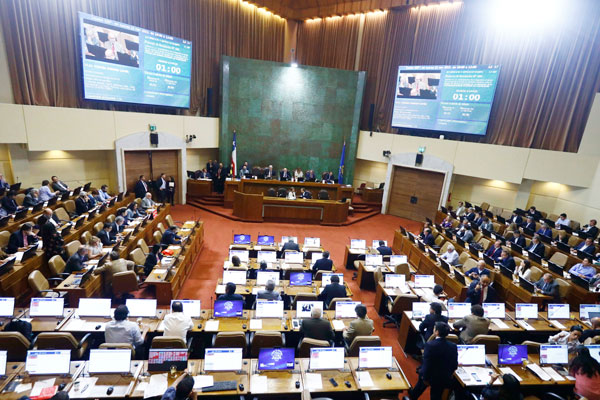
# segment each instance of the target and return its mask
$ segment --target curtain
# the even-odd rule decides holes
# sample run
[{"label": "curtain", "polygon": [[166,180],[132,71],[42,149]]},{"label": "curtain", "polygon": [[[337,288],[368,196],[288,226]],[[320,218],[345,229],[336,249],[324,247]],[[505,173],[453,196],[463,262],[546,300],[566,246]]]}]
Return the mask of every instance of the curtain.
[{"label": "curtain", "polygon": [[297,42],[297,60],[300,64],[333,68],[353,70],[355,63],[360,22],[360,16],[348,16],[346,17],[325,18],[320,20],[301,22],[298,27]]},{"label": "curtain", "polygon": [[[207,88],[213,88],[213,103],[218,99],[219,77],[219,61],[222,54],[276,61],[283,61],[285,20],[268,14],[233,0],[10,0],[2,0],[0,4],[0,18],[5,38],[13,91],[16,103],[21,104],[67,107],[106,108],[125,111],[187,113],[206,112]],[[190,110],[167,110],[158,107],[105,103],[84,101],[80,75],[81,65],[79,48],[78,11],[88,13],[193,41]]]},{"label": "curtain", "polygon": [[500,64],[501,70],[486,137],[472,140],[501,145],[538,148],[550,150],[577,152],[595,94],[600,86],[600,7],[592,0],[585,0],[567,5],[563,3],[560,22],[549,29],[526,31],[495,28],[486,17],[488,2],[466,0],[463,5],[440,7],[417,7],[392,10],[384,19],[372,20],[367,16],[364,30],[359,69],[367,71],[367,85],[361,122],[362,129],[368,129],[368,106],[372,103],[376,105],[375,126],[386,132],[390,132],[397,70],[399,65],[439,65]]}]

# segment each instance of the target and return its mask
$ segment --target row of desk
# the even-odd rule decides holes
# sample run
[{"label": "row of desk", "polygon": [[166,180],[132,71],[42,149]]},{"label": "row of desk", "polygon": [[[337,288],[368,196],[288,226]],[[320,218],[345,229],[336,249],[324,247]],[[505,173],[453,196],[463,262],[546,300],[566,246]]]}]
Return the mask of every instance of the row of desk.
[{"label": "row of desk", "polygon": [[[16,263],[13,269],[0,277],[0,296],[20,298],[26,295],[30,292],[27,279],[28,275],[35,270],[39,270],[44,276],[49,277],[51,276],[45,255],[43,250],[39,250],[34,257],[27,260],[23,263]],[[127,206],[134,198],[132,194],[123,198],[122,202],[117,202],[111,207],[100,214],[97,213],[91,220],[87,220],[79,229],[72,229],[63,239],[66,244],[75,240],[80,240],[81,235],[87,231],[92,231],[95,224],[99,223],[104,223],[109,215],[115,214],[118,209]]]},{"label": "row of desk", "polygon": [[[343,392],[344,396],[357,396],[363,392],[385,396],[397,397],[400,392],[410,388],[410,384],[394,358],[394,369],[378,369],[358,370],[358,358],[346,358],[344,370],[309,370],[309,359],[296,359],[294,369],[289,371],[258,371],[256,359],[243,359],[241,371],[230,371],[208,372],[204,370],[204,360],[198,359],[187,360],[187,373],[193,377],[196,383],[194,391],[197,396],[225,396],[264,395],[300,399],[305,395],[333,395]],[[16,381],[21,392],[1,392],[2,399],[13,400],[31,394],[31,385],[49,378],[54,385],[63,384],[71,399],[118,398],[143,398],[161,396],[168,387],[173,384],[181,372],[175,374],[149,371],[147,361],[131,361],[131,374],[88,374],[89,362],[72,360],[70,376],[31,376],[24,372],[24,363],[8,363],[6,377],[0,378],[0,390],[4,390],[12,381]],[[236,381],[236,390],[209,392],[202,392],[201,387],[211,382]],[[109,387],[113,388],[112,394],[106,394]]]}]

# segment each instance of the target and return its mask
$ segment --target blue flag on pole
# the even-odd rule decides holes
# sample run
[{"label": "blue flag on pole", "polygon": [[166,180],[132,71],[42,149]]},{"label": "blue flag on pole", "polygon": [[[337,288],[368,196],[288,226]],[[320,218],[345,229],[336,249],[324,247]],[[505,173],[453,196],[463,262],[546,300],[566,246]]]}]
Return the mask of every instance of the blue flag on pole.
[{"label": "blue flag on pole", "polygon": [[344,172],[345,152],[345,150],[346,144],[344,140],[341,156],[340,163],[338,174],[338,183],[340,184],[344,184],[344,180],[343,176]]}]

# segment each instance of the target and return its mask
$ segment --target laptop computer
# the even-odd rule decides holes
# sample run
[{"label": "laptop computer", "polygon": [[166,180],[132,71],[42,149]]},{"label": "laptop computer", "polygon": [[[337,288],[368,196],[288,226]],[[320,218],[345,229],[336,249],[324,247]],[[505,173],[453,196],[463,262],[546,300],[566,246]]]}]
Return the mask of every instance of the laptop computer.
[{"label": "laptop computer", "polygon": [[170,371],[173,366],[179,371],[183,371],[187,368],[188,360],[188,349],[154,349],[150,348],[148,356],[148,371],[156,371],[165,372]]},{"label": "laptop computer", "polygon": [[513,278],[513,271],[510,269],[501,264],[499,264],[501,274],[508,278],[512,280]]},{"label": "laptop computer", "polygon": [[234,236],[233,243],[239,245],[247,245],[251,243],[251,236],[246,234],[235,234]]},{"label": "laptop computer", "polygon": [[25,370],[31,375],[69,375],[70,372],[71,350],[29,350],[26,357]]},{"label": "laptop computer", "polygon": [[439,259],[441,268],[445,270],[446,272],[451,273],[451,269],[449,264],[447,261],[440,257]]},{"label": "laptop computer", "polygon": [[535,292],[535,287],[533,283],[524,278],[520,276],[519,277],[519,281],[520,287],[521,287],[528,291],[528,292],[533,293]]},{"label": "laptop computer", "polygon": [[20,190],[22,184],[23,183],[19,182],[11,185],[10,186],[9,190],[15,192]]},{"label": "laptop computer", "polygon": [[270,235],[259,235],[257,241],[257,245],[262,246],[273,246],[275,242],[274,240],[274,236]]},{"label": "laptop computer", "polygon": [[513,242],[509,242],[509,246],[511,250],[519,254],[522,254],[523,250],[523,248],[517,244]]},{"label": "laptop computer", "polygon": [[28,210],[29,212],[28,208],[24,208],[16,212],[14,216],[14,221],[18,221],[23,219],[27,216]]},{"label": "laptop computer", "polygon": [[127,349],[91,349],[89,354],[88,371],[89,374],[128,374],[131,370],[131,350]]},{"label": "laptop computer", "polygon": [[572,282],[577,285],[587,290],[589,290],[589,280],[586,279],[581,277],[580,276],[573,273],[570,273],[571,279]]},{"label": "laptop computer", "polygon": [[558,274],[562,276],[563,276],[564,270],[564,268],[553,262],[549,261],[548,262],[548,267],[551,272]]},{"label": "laptop computer", "polygon": [[537,254],[533,252],[528,252],[528,258],[532,261],[539,264],[541,263],[542,257]]},{"label": "laptop computer", "polygon": [[466,285],[466,282],[464,274],[455,269],[454,272],[455,270],[454,276],[457,281],[462,285]]},{"label": "laptop computer", "polygon": [[12,270],[16,261],[16,257],[11,257],[11,258],[7,260],[1,265],[0,266],[0,276],[5,274]]}]

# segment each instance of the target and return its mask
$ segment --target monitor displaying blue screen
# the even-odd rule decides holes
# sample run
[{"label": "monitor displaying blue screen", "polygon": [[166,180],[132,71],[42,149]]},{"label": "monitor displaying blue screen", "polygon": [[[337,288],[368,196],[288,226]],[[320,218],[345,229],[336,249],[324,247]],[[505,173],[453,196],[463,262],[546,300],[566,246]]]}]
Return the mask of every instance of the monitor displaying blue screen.
[{"label": "monitor displaying blue screen", "polygon": [[274,236],[263,235],[259,235],[258,238],[257,244],[260,245],[266,246],[270,246],[274,245]]},{"label": "monitor displaying blue screen", "polygon": [[527,345],[499,345],[498,350],[498,363],[502,365],[522,364],[523,360],[527,360],[528,356]]},{"label": "monitor displaying blue screen", "polygon": [[241,234],[235,234],[233,243],[236,244],[250,244],[251,242],[251,235]]},{"label": "monitor displaying blue screen", "polygon": [[290,274],[290,286],[308,286],[312,285],[312,273],[308,272],[293,272],[291,273]]},{"label": "monitor displaying blue screen", "polygon": [[100,17],[79,12],[80,48],[82,64],[84,99],[186,108],[190,107],[190,89],[192,62],[192,42],[187,40],[156,32]]},{"label": "monitor displaying blue screen", "polygon": [[500,65],[481,65],[453,66],[446,65],[442,66],[399,66],[392,119],[392,127],[481,135],[486,135],[488,123],[500,70]]},{"label": "monitor displaying blue screen", "polygon": [[242,315],[243,311],[243,300],[236,300],[232,301],[228,300],[220,300],[222,301],[217,300],[214,304],[214,317],[238,317]]},{"label": "monitor displaying blue screen", "polygon": [[285,370],[294,369],[295,355],[295,348],[263,348],[259,350],[258,363],[258,370]]}]

